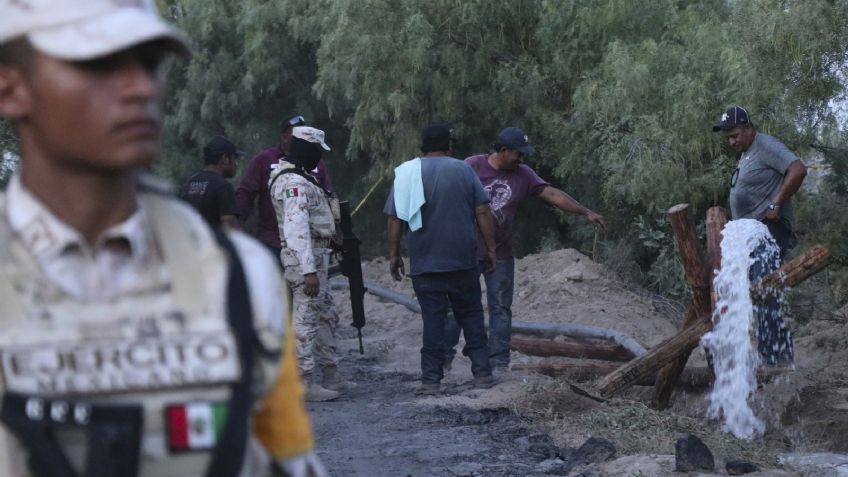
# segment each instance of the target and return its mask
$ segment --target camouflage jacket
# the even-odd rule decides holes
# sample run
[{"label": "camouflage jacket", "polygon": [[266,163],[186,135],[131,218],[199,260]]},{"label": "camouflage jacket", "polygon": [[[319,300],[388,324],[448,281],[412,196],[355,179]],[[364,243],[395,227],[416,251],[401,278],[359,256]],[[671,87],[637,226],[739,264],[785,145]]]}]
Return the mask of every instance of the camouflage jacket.
[{"label": "camouflage jacket", "polygon": [[[284,172],[293,170],[294,165],[281,159],[278,167],[271,175],[269,181],[270,193],[277,216],[282,248],[292,251],[297,258],[301,274],[314,273],[316,268],[314,255],[315,241],[328,243],[335,233],[335,223],[328,198],[323,190],[300,175]],[[317,245],[322,248],[327,245]]]}]

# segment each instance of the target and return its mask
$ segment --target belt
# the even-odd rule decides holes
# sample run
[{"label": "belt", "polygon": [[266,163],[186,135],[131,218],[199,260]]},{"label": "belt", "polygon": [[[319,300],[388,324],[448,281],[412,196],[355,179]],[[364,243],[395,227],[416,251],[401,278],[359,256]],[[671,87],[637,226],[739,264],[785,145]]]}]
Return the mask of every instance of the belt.
[{"label": "belt", "polygon": [[[330,248],[332,239],[328,238],[318,237],[310,237],[314,248],[316,246],[320,248]],[[286,240],[281,240],[281,247],[287,248],[287,244]]]}]

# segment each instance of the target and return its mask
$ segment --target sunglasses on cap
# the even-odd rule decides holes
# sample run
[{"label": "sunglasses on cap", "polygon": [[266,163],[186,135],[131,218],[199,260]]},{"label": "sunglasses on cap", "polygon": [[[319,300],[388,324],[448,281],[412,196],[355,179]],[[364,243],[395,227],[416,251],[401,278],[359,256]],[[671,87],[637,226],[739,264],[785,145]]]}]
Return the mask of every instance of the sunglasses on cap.
[{"label": "sunglasses on cap", "polygon": [[300,115],[298,115],[291,118],[287,121],[290,126],[297,126],[305,124],[306,122],[304,117]]}]

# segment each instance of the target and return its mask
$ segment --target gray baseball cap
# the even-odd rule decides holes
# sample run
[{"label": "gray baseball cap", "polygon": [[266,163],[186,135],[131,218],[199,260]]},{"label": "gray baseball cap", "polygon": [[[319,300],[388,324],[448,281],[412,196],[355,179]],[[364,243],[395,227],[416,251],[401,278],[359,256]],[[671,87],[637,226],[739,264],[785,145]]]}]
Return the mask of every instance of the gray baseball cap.
[{"label": "gray baseball cap", "polygon": [[164,22],[159,15],[153,0],[0,0],[0,44],[19,38],[26,38],[36,50],[54,58],[71,61],[82,61],[102,57],[153,40],[165,40],[167,45],[175,51],[187,57],[190,53],[186,41],[178,31]]}]

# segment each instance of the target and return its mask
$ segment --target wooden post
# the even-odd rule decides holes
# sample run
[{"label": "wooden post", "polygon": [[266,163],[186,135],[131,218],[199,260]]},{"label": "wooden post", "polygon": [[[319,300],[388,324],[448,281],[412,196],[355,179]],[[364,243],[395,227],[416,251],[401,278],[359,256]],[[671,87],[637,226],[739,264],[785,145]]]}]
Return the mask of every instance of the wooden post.
[{"label": "wooden post", "polygon": [[[722,232],[727,222],[727,214],[724,208],[715,206],[708,209],[706,217],[706,254],[711,295],[711,310],[714,310],[717,297],[714,286],[714,280],[718,270],[721,268],[721,250]],[[710,372],[714,373],[713,361],[710,352],[705,348],[704,350]]]},{"label": "wooden post", "polygon": [[582,343],[570,340],[566,341],[556,341],[551,339],[535,338],[529,338],[513,336],[510,343],[510,349],[529,355],[538,356],[557,356],[594,359],[610,361],[627,361],[633,358],[634,354],[617,344]]},{"label": "wooden post", "polygon": [[[712,328],[711,312],[700,315],[694,324],[670,338],[601,379],[598,384],[597,391],[602,397],[608,397],[639,380],[644,379],[661,367],[676,359],[685,351],[696,345],[702,336]],[[826,267],[831,262],[831,255],[827,247],[816,245],[751,286],[752,293],[760,293],[762,283],[771,284],[779,284],[783,287],[795,286]]]},{"label": "wooden post", "polygon": [[714,271],[720,269],[721,263],[721,250],[720,246],[722,238],[721,233],[727,222],[727,215],[725,209],[721,207],[712,207],[707,210],[706,221],[706,246],[707,264],[710,268],[709,273],[709,280],[711,284],[714,277]]},{"label": "wooden post", "polygon": [[[711,311],[711,288],[710,271],[704,260],[704,255],[696,237],[694,221],[688,211],[688,204],[678,204],[668,210],[668,218],[676,239],[676,244],[688,283],[692,291],[692,298],[688,306],[682,325],[681,330],[688,328],[698,321],[699,316]],[[688,349],[681,350],[677,358],[662,368],[657,375],[653,403],[657,409],[667,409],[670,404],[671,395],[695,345]]]}]

